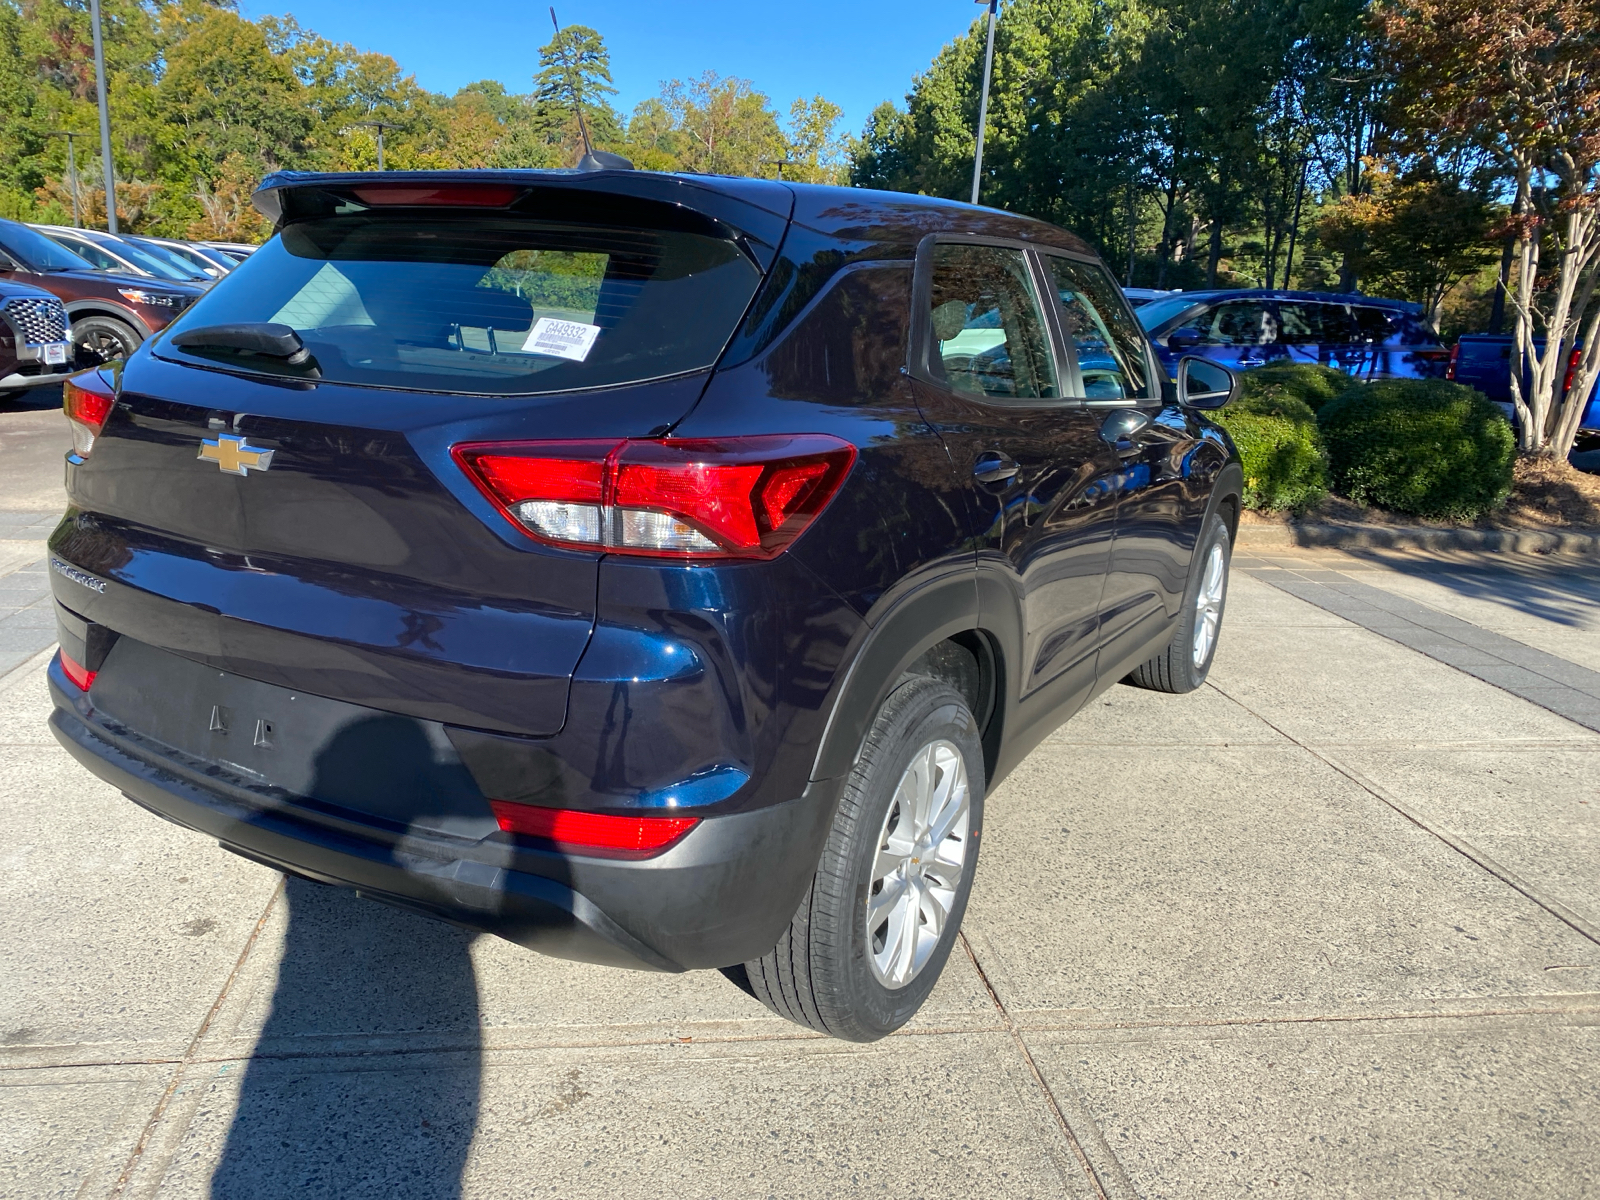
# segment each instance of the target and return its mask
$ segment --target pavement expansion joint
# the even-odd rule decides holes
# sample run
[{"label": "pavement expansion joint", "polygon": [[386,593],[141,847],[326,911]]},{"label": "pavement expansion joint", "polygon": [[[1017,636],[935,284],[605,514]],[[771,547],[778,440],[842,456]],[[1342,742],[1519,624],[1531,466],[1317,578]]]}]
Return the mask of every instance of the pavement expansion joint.
[{"label": "pavement expansion joint", "polygon": [[1209,680],[1207,685],[1298,745],[1367,793],[1489,874],[1515,890],[1590,941],[1600,946],[1600,925],[1575,911],[1498,862],[1464,839],[1431,824],[1421,815],[1360,772],[1328,751],[1294,737],[1240,699]]},{"label": "pavement expansion joint", "polygon": [[[965,933],[960,932],[958,939],[983,984],[1018,1052],[1038,1088],[1060,1131],[1101,1200],[1110,1200],[1113,1195],[1133,1197],[1138,1193],[1085,1105],[1076,1104],[1070,1121],[1056,1092],[1043,1077],[1023,1036],[973,949]],[[1103,1167],[1098,1168],[1090,1159],[1074,1129],[1074,1124],[1083,1129],[1093,1141]]]},{"label": "pavement expansion joint", "polygon": [[257,921],[246,940],[228,976],[191,1040],[177,1069],[156,1104],[109,1194],[111,1200],[122,1195],[163,1117],[185,1077],[185,1067],[195,1060],[195,1055],[226,1000],[265,928],[274,909],[283,895],[285,879],[280,877]]}]

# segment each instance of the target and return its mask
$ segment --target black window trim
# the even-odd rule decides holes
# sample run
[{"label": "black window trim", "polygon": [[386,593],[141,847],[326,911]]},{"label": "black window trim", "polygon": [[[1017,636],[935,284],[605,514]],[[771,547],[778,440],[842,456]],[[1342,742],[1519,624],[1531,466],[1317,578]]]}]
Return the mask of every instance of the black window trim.
[{"label": "black window trim", "polygon": [[[970,401],[1004,409],[1029,408],[1073,409],[1085,406],[1076,362],[1063,343],[1059,321],[1048,298],[1053,293],[1043,286],[1043,269],[1036,256],[1037,245],[1022,240],[956,232],[940,232],[927,235],[918,244],[915,259],[912,296],[913,313],[907,371],[915,380]],[[934,247],[942,244],[977,245],[1017,251],[1022,254],[1044,315],[1048,347],[1056,371],[1057,387],[1063,394],[1057,397],[1008,399],[960,390],[931,370],[931,279]]]}]

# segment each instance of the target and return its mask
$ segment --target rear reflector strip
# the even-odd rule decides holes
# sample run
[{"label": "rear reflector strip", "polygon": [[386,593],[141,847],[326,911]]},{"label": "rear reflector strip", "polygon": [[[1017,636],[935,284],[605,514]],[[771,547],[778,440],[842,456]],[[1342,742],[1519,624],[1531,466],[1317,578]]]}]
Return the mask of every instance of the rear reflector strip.
[{"label": "rear reflector strip", "polygon": [[62,651],[60,655],[62,667],[69,680],[82,691],[88,691],[97,676],[97,672],[91,671]]},{"label": "rear reflector strip", "polygon": [[511,185],[481,184],[416,185],[399,183],[382,183],[356,187],[353,192],[364,203],[377,206],[507,207],[526,190]]},{"label": "rear reflector strip", "polygon": [[627,817],[551,808],[491,799],[491,805],[501,829],[507,833],[549,841],[564,849],[603,857],[642,858],[664,851],[698,823],[698,818],[666,817]]}]

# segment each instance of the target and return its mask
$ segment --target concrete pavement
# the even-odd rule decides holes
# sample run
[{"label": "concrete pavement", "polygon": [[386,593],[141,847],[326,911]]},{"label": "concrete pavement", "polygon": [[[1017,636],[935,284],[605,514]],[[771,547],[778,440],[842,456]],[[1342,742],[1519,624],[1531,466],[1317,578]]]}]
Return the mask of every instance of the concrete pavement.
[{"label": "concrete pavement", "polygon": [[[867,1048],[818,1039],[778,1019],[715,973],[655,977],[559,962],[262,869],[145,813],[76,767],[47,734],[42,652],[0,674],[0,1169],[0,1197],[894,1196],[899,1197],[1600,1196],[1600,733],[1540,705],[1312,601],[1357,585],[1407,600],[1410,625],[1437,613],[1589,670],[1600,670],[1600,570],[1584,563],[1364,557],[1297,551],[1240,562],[1211,685],[1185,698],[1114,688],[1050,739],[993,796],[965,941],[926,1008],[906,1031]],[[0,596],[37,557],[0,570]]]}]

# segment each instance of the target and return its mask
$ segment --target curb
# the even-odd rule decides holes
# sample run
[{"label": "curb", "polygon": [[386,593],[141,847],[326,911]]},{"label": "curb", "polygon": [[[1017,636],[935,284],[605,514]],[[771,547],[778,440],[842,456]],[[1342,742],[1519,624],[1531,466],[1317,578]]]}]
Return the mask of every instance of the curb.
[{"label": "curb", "polygon": [[1527,554],[1600,555],[1600,534],[1514,530],[1455,529],[1420,526],[1393,526],[1352,523],[1348,524],[1296,523],[1276,524],[1241,523],[1235,543],[1239,549],[1265,549],[1295,546],[1349,549],[1414,549],[1434,551],[1466,550],[1470,551]]}]

